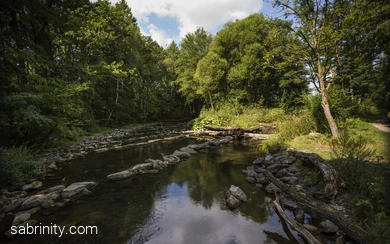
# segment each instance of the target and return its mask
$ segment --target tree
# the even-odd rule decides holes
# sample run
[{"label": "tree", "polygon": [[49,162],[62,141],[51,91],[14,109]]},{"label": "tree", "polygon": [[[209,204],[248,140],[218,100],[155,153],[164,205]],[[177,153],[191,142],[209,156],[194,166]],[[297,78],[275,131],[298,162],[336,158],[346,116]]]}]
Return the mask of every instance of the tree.
[{"label": "tree", "polygon": [[198,61],[200,60],[207,54],[209,46],[212,40],[212,35],[206,31],[202,28],[198,28],[194,33],[189,33],[182,39],[179,57],[175,63],[178,77],[175,82],[180,86],[179,90],[186,99],[186,104],[193,104],[193,112],[195,109],[195,103],[199,97],[195,90],[197,90],[196,83],[194,80],[194,76],[196,69]]},{"label": "tree", "polygon": [[204,97],[209,99],[211,108],[214,109],[214,107],[211,93],[215,91],[218,88],[220,81],[224,76],[226,71],[227,65],[227,60],[223,59],[217,54],[214,52],[210,52],[198,62],[196,71],[194,76],[194,80],[197,81],[197,90],[196,92]]},{"label": "tree", "polygon": [[317,0],[296,0],[292,1],[276,0],[273,5],[279,7],[283,10],[286,17],[292,16],[296,23],[291,27],[304,44],[305,49],[302,49],[302,57],[307,63],[310,70],[315,76],[313,83],[320,94],[322,107],[333,137],[339,137],[338,128],[330,109],[328,95],[332,84],[337,76],[338,68],[338,61],[342,36],[341,30],[343,13],[341,12],[343,9],[341,5],[343,1]]}]

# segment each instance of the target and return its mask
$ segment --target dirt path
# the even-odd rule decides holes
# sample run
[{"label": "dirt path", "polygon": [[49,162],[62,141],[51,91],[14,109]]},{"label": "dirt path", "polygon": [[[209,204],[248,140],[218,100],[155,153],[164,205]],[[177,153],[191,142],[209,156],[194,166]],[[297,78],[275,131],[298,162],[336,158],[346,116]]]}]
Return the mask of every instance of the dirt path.
[{"label": "dirt path", "polygon": [[372,123],[373,126],[382,131],[390,133],[390,125],[388,124],[376,123]]}]

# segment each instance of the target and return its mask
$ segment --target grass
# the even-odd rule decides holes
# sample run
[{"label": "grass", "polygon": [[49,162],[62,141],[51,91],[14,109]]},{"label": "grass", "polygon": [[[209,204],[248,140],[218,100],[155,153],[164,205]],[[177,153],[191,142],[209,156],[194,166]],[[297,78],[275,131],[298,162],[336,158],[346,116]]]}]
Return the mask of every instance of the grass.
[{"label": "grass", "polygon": [[[382,131],[372,126],[371,123],[363,121],[359,119],[348,119],[344,126],[348,126],[349,133],[352,137],[356,139],[360,136],[367,141],[367,146],[368,148],[376,151],[377,160],[383,162],[390,162],[390,133]],[[307,150],[311,152],[315,153],[319,155],[326,160],[330,160],[334,158],[332,151],[330,147],[330,138],[325,136],[318,139],[310,139],[307,135],[303,135],[286,142],[287,146],[299,150]],[[340,126],[340,130],[343,128]]]}]

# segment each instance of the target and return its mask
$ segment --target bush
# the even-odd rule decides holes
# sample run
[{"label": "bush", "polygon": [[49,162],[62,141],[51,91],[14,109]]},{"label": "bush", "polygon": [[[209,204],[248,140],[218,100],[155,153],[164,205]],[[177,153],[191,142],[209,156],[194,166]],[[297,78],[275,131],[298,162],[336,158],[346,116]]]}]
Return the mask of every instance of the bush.
[{"label": "bush", "polygon": [[0,183],[11,183],[15,181],[34,177],[38,174],[41,167],[41,162],[39,161],[33,160],[32,153],[30,149],[26,147],[23,146],[19,147],[14,147],[6,149],[0,149]]},{"label": "bush", "polygon": [[295,138],[295,137],[308,134],[311,132],[315,131],[315,127],[316,129],[314,118],[305,110],[301,110],[297,115],[293,114],[285,116],[278,124],[278,128],[280,136],[286,140]]},{"label": "bush", "polygon": [[340,131],[339,138],[331,140],[331,145],[335,158],[333,165],[339,173],[341,178],[345,181],[350,196],[346,199],[355,212],[356,216],[364,226],[370,228],[378,240],[389,237],[390,233],[386,233],[381,227],[389,223],[390,210],[386,205],[386,194],[389,190],[385,183],[386,177],[389,177],[389,167],[385,165],[376,163],[372,160],[375,153],[375,151],[367,147],[367,141],[360,136],[358,138],[354,138],[349,135],[347,127]]}]

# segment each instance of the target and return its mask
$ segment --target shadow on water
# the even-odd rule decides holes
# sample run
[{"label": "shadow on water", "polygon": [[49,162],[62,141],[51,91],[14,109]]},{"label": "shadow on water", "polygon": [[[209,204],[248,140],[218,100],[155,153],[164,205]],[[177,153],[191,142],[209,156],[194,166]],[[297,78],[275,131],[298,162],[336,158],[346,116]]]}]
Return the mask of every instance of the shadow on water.
[{"label": "shadow on water", "polygon": [[[255,191],[254,186],[246,182],[241,170],[256,157],[256,150],[252,150],[251,144],[236,143],[194,155],[179,165],[154,175],[144,175],[113,183],[104,181],[105,175],[125,169],[132,165],[142,163],[147,157],[160,158],[160,153],[169,154],[180,147],[197,142],[188,139],[177,142],[148,145],[123,151],[91,155],[81,160],[76,160],[64,165],[58,176],[66,178],[69,183],[88,180],[95,180],[99,183],[92,193],[67,204],[62,208],[41,211],[32,218],[45,225],[69,226],[98,226],[98,235],[64,235],[60,238],[56,235],[29,235],[10,241],[10,243],[198,243],[293,243],[285,232],[275,212],[264,204],[264,193]],[[249,201],[233,212],[227,208],[224,202],[224,194],[232,184],[239,186],[248,196]]]}]

